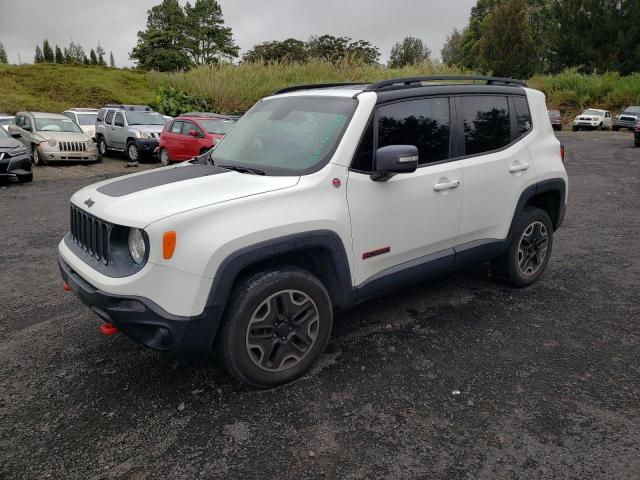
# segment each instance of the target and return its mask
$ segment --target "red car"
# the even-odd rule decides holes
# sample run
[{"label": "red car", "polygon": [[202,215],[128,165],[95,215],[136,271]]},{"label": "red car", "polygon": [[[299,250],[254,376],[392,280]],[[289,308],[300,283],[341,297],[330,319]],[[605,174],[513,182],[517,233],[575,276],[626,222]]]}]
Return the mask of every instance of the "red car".
[{"label": "red car", "polygon": [[162,164],[166,166],[172,162],[188,160],[205,152],[213,147],[234,126],[235,118],[222,115],[205,113],[195,113],[178,117],[167,123],[160,137],[159,150],[159,157]]}]

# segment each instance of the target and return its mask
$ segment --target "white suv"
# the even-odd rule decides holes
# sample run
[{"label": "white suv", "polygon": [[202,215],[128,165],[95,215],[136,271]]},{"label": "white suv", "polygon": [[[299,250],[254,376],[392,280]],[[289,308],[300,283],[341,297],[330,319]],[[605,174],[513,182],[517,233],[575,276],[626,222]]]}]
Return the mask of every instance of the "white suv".
[{"label": "white suv", "polygon": [[[282,90],[254,105],[215,149],[191,162],[109,180],[81,189],[71,199],[71,230],[59,244],[59,262],[66,289],[71,290],[105,322],[106,334],[119,330],[136,341],[173,356],[206,357],[215,352],[230,373],[243,382],[263,388],[298,379],[319,358],[329,338],[334,313],[409,283],[478,261],[492,260],[494,273],[517,287],[529,286],[540,278],[551,255],[554,232],[563,222],[568,182],[559,144],[550,125],[544,95],[519,81],[486,77],[425,77],[385,81],[373,84],[299,86]],[[467,79],[468,83],[432,83]]]},{"label": "white suv", "polygon": [[584,128],[587,129],[611,130],[613,123],[611,113],[608,111],[597,109],[588,109],[574,119],[572,130],[577,131]]}]

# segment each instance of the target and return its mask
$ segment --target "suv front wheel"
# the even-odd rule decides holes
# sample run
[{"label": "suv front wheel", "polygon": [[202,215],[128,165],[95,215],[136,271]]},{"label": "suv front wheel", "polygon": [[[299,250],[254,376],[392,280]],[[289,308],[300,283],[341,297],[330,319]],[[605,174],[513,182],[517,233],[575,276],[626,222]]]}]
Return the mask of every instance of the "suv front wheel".
[{"label": "suv front wheel", "polygon": [[309,272],[295,267],[289,267],[260,272],[250,277],[235,290],[223,324],[216,338],[216,351],[228,372],[243,383],[262,388],[269,388],[295,380],[309,371],[326,347],[332,327],[333,316],[331,300],[323,284]]},{"label": "suv front wheel", "polygon": [[135,142],[131,141],[127,143],[127,155],[130,161],[133,162],[138,162],[140,158],[140,153],[137,146]]},{"label": "suv front wheel", "polygon": [[107,156],[109,150],[106,142],[104,138],[105,137],[100,136],[98,139],[98,148],[99,154],[102,158],[103,157]]},{"label": "suv front wheel", "polygon": [[550,257],[553,244],[553,226],[549,216],[544,210],[534,207],[530,207],[525,209],[517,220],[512,233],[512,237],[508,248],[504,253],[494,260],[492,265],[494,273],[506,280],[512,285],[518,288],[528,287],[537,281],[543,273]]}]

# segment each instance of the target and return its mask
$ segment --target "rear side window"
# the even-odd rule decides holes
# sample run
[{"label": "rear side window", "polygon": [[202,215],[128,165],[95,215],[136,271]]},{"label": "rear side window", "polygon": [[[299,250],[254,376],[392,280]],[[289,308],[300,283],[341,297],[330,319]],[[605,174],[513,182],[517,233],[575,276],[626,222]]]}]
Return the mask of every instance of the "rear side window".
[{"label": "rear side window", "polygon": [[378,111],[378,148],[390,145],[415,145],[419,152],[419,165],[423,165],[449,159],[450,117],[449,98],[430,98],[405,101],[380,107]]},{"label": "rear side window", "polygon": [[[527,133],[532,127],[532,123],[530,110],[528,104],[526,97],[515,96],[514,99],[517,121],[518,135],[521,136]],[[555,113],[551,113],[554,111],[550,111],[550,113],[555,116],[560,116],[559,112]]]},{"label": "rear side window", "polygon": [[183,122],[179,121],[175,121],[171,126],[170,131],[171,133],[176,134],[181,134],[182,132],[182,130]]},{"label": "rear side window", "polygon": [[507,97],[478,95],[461,97],[463,119],[464,123],[465,155],[474,155],[499,149],[511,143],[510,121]]},{"label": "rear side window", "polygon": [[115,111],[113,110],[109,110],[106,115],[105,119],[105,123],[110,125],[114,116]]}]

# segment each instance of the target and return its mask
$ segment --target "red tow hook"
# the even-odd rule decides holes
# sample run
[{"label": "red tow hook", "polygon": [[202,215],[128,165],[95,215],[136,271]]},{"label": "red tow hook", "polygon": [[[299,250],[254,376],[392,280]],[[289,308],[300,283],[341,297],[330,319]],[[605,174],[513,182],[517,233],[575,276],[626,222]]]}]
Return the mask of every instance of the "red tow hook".
[{"label": "red tow hook", "polygon": [[66,281],[63,285],[63,290],[66,292],[70,292],[72,290],[70,286]]},{"label": "red tow hook", "polygon": [[119,331],[117,327],[116,327],[112,324],[108,322],[105,322],[100,328],[101,332],[106,336],[110,336],[119,333]]}]

